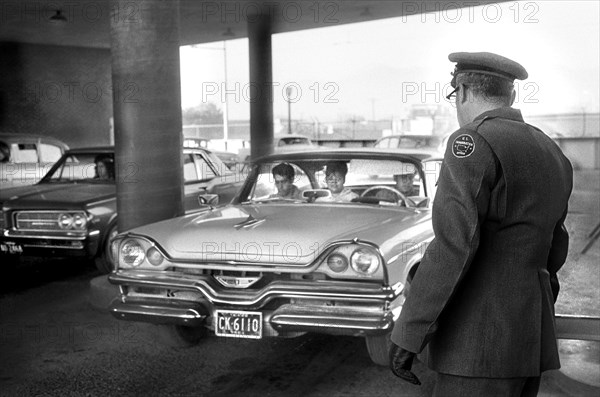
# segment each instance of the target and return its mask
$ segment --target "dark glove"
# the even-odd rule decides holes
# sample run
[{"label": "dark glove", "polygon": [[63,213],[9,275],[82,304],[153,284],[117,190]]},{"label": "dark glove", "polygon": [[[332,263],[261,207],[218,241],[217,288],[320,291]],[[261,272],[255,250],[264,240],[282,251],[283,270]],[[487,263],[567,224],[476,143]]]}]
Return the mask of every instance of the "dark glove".
[{"label": "dark glove", "polygon": [[413,360],[416,354],[403,349],[395,344],[393,342],[390,351],[390,369],[396,376],[406,381],[416,385],[421,385],[421,383],[415,374],[411,371]]}]

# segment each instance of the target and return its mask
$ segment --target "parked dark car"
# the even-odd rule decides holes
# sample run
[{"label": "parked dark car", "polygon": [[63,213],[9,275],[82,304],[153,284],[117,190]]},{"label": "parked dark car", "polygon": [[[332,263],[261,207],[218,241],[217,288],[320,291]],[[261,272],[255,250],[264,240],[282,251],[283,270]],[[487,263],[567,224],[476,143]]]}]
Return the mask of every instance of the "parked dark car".
[{"label": "parked dark car", "polygon": [[49,170],[55,162],[59,160],[62,155],[68,148],[66,144],[58,139],[50,137],[30,134],[16,133],[0,133],[0,188],[4,189],[17,186],[30,185],[39,181]]},{"label": "parked dark car", "polygon": [[[0,191],[0,202],[2,209],[0,220],[0,255],[4,256],[3,261],[13,259],[19,256],[50,257],[79,257],[94,258],[98,269],[107,274],[114,267],[109,245],[110,239],[117,234],[116,190],[114,168],[114,147],[70,150],[66,152],[38,184],[7,189]],[[202,193],[216,194],[221,202],[229,202],[243,183],[243,178],[229,170],[220,159],[206,149],[183,149],[184,197],[184,207],[188,212],[199,208],[198,196]]]}]

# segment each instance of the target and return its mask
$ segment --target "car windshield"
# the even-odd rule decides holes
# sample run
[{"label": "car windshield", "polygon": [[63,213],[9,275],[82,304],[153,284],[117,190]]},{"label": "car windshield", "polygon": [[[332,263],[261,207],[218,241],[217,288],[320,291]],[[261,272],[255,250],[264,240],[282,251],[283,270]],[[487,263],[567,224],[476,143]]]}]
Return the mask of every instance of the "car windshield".
[{"label": "car windshield", "polygon": [[111,153],[74,153],[63,156],[56,165],[44,178],[42,182],[78,182],[82,181],[93,183],[114,183],[115,178],[114,155]]},{"label": "car windshield", "polygon": [[206,157],[211,164],[212,168],[216,170],[217,176],[222,175],[229,175],[233,174],[233,172],[228,165],[224,163],[222,159],[216,154],[211,152],[205,152]]},{"label": "car windshield", "polygon": [[239,199],[244,203],[269,203],[286,202],[294,204],[312,203],[319,204],[327,203],[405,206],[404,196],[412,199],[411,204],[422,203],[426,206],[428,190],[422,178],[428,178],[423,170],[421,162],[413,159],[395,160],[363,158],[348,158],[331,160],[322,159],[314,160],[302,160],[283,162],[279,161],[257,164],[250,175],[247,185]]}]

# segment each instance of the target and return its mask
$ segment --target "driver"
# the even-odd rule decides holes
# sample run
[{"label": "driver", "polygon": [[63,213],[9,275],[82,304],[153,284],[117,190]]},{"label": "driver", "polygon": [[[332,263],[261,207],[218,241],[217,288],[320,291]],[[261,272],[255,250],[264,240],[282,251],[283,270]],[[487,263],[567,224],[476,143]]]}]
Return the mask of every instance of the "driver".
[{"label": "driver", "polygon": [[[404,195],[406,197],[415,196],[419,196],[419,189],[414,187],[414,179],[417,171],[415,165],[408,163],[402,165],[401,174],[394,174],[393,177],[395,184],[394,188]],[[398,197],[393,191],[380,189],[377,193],[375,197],[385,201],[398,201],[402,197]]]},{"label": "driver", "polygon": [[95,158],[96,168],[96,174],[95,178],[97,179],[110,180],[114,180],[115,177],[114,162],[112,157],[107,155],[99,155]]}]

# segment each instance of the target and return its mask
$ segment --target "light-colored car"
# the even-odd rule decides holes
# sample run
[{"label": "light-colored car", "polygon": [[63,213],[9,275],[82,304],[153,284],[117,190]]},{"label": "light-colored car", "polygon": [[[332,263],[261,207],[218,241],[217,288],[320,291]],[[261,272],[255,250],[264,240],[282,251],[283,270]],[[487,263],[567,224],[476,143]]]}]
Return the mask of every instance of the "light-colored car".
[{"label": "light-colored car", "polygon": [[[274,137],[274,153],[282,153],[294,151],[310,150],[312,149],[319,148],[319,146],[313,143],[311,139],[303,135],[297,134],[276,134]],[[239,158],[246,162],[250,161],[250,147],[246,147],[239,150],[238,154]]]},{"label": "light-colored car", "polygon": [[58,139],[50,137],[29,134],[11,133],[0,133],[0,188],[4,189],[16,186],[30,185],[37,182],[49,171],[52,166],[62,155],[69,148],[66,144]]},{"label": "light-colored car", "polygon": [[[441,159],[432,158],[429,153],[366,149],[324,149],[308,151],[274,154],[255,161],[245,183],[230,205],[215,208],[208,206],[201,212],[133,229],[117,236],[111,246],[118,265],[109,276],[110,282],[122,288],[109,309],[117,319],[163,324],[161,329],[176,343],[183,345],[196,343],[209,329],[219,337],[254,338],[295,336],[308,332],[349,335],[365,337],[368,352],[374,362],[384,365],[388,362],[389,335],[400,312],[411,280],[433,235],[431,223],[431,206]],[[348,202],[334,202],[325,182],[325,167],[331,162],[347,164],[345,188],[353,191],[354,200]],[[277,198],[272,168],[284,162],[296,169],[294,183],[301,192],[301,198],[290,199]],[[413,188],[417,195],[406,199],[400,192],[380,199],[378,191],[395,192],[394,175],[403,174],[406,168],[417,170]]]},{"label": "light-colored car", "polygon": [[[110,239],[117,234],[116,189],[114,167],[114,147],[98,147],[68,150],[39,183],[33,185],[4,189],[0,193],[0,252],[3,262],[10,262],[22,256],[33,257],[72,257],[93,258],[99,270],[106,274],[113,269],[113,260],[110,249]],[[192,212],[200,207],[199,196],[205,194],[226,203],[232,199],[244,182],[241,176],[231,171],[211,151],[199,149],[183,149],[184,199],[184,210]],[[100,161],[106,170],[103,177],[97,168]]]},{"label": "light-colored car", "polygon": [[392,135],[381,138],[375,142],[374,147],[384,149],[412,150],[416,149],[420,150],[439,151],[443,137],[435,135],[411,134],[398,134],[396,135]]}]

